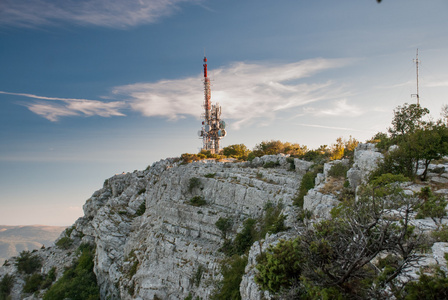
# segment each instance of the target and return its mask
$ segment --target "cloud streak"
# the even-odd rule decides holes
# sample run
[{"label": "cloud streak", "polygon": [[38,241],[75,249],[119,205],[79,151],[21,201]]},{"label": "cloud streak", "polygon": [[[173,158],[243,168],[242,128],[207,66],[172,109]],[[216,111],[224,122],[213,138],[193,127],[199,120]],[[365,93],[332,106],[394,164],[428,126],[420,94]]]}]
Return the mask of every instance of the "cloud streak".
[{"label": "cloud streak", "polygon": [[197,3],[202,0],[66,0],[62,1],[42,0],[4,0],[0,2],[0,25],[6,26],[25,27],[33,27],[57,25],[63,22],[68,22],[83,25],[89,25],[118,28],[125,28],[155,22],[162,18],[170,15],[177,11],[182,3]]},{"label": "cloud streak", "polygon": [[[119,116],[125,116],[125,114],[120,111],[128,106],[127,104],[121,101],[104,102],[96,100],[81,99],[73,98],[64,98],[40,96],[32,94],[22,93],[15,93],[0,91],[0,94],[13,95],[40,100],[33,103],[24,103],[23,105],[27,107],[31,111],[53,122],[58,121],[61,117],[76,116],[94,116],[96,115],[104,117]],[[59,103],[49,103],[48,101],[53,102],[55,101]]]},{"label": "cloud streak", "polygon": [[[224,107],[223,118],[234,119],[233,126],[236,130],[243,125],[255,122],[262,124],[271,122],[279,113],[321,100],[338,99],[345,94],[334,86],[334,82],[306,83],[305,79],[325,70],[344,66],[350,62],[348,60],[326,59],[313,59],[293,63],[272,65],[239,62],[226,67],[213,70],[212,87],[212,102],[218,102]],[[113,94],[128,99],[132,108],[146,116],[161,116],[170,119],[177,119],[188,115],[199,116],[202,111],[203,94],[201,76],[175,80],[166,80],[153,83],[140,83],[117,87],[113,90]]]},{"label": "cloud streak", "polygon": [[[212,70],[212,102],[221,104],[223,108],[223,119],[232,119],[232,129],[237,129],[244,125],[254,124],[267,125],[277,118],[281,113],[288,112],[296,113],[297,108],[307,106],[304,111],[309,114],[324,116],[359,115],[363,113],[360,109],[347,103],[345,99],[347,93],[336,83],[329,81],[311,83],[313,75],[334,68],[339,68],[349,64],[350,60],[326,59],[319,58],[284,64],[262,64],[238,62],[225,67]],[[95,100],[38,96],[33,94],[1,92],[0,93],[31,98],[39,101],[23,104],[33,112],[51,121],[58,121],[61,117],[78,116],[100,116],[104,117],[119,116],[125,116],[124,111],[129,110],[136,111],[147,117],[153,117],[158,116],[173,120],[190,116],[199,117],[203,111],[203,78],[199,73],[197,76],[172,80],[165,80],[149,83],[138,83],[114,87],[109,98],[122,100],[99,101]],[[309,107],[313,102],[334,100],[335,106],[320,111]]]}]

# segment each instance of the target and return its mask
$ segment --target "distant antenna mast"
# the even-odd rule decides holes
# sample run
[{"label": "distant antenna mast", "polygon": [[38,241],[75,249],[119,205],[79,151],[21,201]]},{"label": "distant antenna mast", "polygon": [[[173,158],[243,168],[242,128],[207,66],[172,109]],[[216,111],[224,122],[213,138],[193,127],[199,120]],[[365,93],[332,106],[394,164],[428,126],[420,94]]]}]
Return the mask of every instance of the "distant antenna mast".
[{"label": "distant antenna mast", "polygon": [[419,62],[420,62],[418,58],[418,49],[417,47],[416,57],[417,58],[413,60],[416,64],[416,79],[417,89],[417,93],[410,96],[414,96],[415,95],[417,99],[417,105],[419,105],[419,70],[418,65],[419,67]]}]

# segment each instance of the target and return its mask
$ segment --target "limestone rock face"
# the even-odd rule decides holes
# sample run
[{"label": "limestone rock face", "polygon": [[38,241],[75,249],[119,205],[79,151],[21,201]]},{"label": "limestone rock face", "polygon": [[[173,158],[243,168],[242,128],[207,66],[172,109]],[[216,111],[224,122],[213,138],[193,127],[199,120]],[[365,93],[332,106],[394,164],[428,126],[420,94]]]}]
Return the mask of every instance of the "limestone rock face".
[{"label": "limestone rock face", "polygon": [[374,144],[359,144],[355,150],[354,155],[354,163],[351,169],[347,173],[347,177],[349,181],[351,187],[355,188],[359,185],[366,182],[367,176],[377,167],[379,162],[380,162],[384,159],[384,155],[382,153],[378,152]]},{"label": "limestone rock face", "polygon": [[[94,270],[100,289],[101,299],[184,299],[190,295],[208,299],[212,294],[217,282],[221,280],[220,265],[224,255],[219,250],[223,243],[222,234],[215,225],[219,218],[230,218],[233,222],[227,238],[233,238],[242,228],[243,222],[248,218],[256,218],[262,215],[267,203],[284,203],[282,212],[286,217],[285,224],[290,230],[273,235],[267,234],[265,238],[253,244],[248,255],[248,263],[240,285],[242,299],[258,300],[271,298],[267,292],[260,291],[255,281],[257,255],[280,240],[293,238],[300,234],[304,224],[297,221],[301,209],[292,204],[302,178],[312,164],[296,159],[290,160],[286,155],[271,155],[255,159],[251,162],[216,162],[209,159],[182,165],[178,159],[166,159],[155,163],[145,170],[116,175],[106,180],[102,188],[95,192],[83,207],[84,215],[59,238],[69,237],[74,243],[67,249],[51,247],[35,252],[44,262],[41,273],[46,274],[55,266],[59,278],[63,273],[64,267],[69,266],[76,257],[76,250],[81,243],[89,243],[95,246]],[[316,177],[316,185],[304,198],[304,209],[310,210],[315,218],[328,218],[332,208],[338,204],[336,193],[326,192],[327,188],[332,182],[328,173],[332,166],[337,163],[348,164],[348,160],[338,160],[324,165],[324,172]],[[369,144],[359,146],[355,152],[355,162],[351,172],[357,176],[352,178],[354,184],[359,184],[383,156]],[[12,296],[12,300],[30,297],[42,297],[22,294],[25,276],[18,273],[12,257],[7,265],[0,267],[0,276],[13,273],[16,277]],[[434,255],[428,256],[428,261],[441,263],[447,246],[441,243],[433,248]],[[423,230],[433,230],[436,225],[428,219],[414,221],[414,225]],[[448,178],[441,165],[437,165],[431,169],[429,178]],[[420,185],[410,184],[404,187],[409,195],[421,189]],[[446,194],[448,189],[440,189],[437,194]],[[198,199],[205,201],[203,205],[195,204]],[[290,169],[293,162],[296,171]]]}]

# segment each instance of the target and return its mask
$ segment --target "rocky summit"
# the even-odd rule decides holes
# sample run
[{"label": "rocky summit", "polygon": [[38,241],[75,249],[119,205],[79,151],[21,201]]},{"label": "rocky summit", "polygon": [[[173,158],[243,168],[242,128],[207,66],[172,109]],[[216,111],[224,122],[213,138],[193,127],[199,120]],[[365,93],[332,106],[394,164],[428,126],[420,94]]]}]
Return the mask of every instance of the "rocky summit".
[{"label": "rocky summit", "polygon": [[[310,162],[289,158],[284,155],[269,155],[256,158],[250,162],[204,160],[186,164],[178,159],[166,159],[155,163],[143,171],[116,175],[106,180],[102,188],[92,194],[83,206],[84,216],[78,219],[73,226],[61,234],[59,240],[68,238],[71,242],[64,247],[52,246],[33,253],[44,261],[40,272],[45,275],[54,267],[58,278],[62,276],[65,267],[69,266],[78,254],[76,250],[82,243],[89,243],[95,247],[94,268],[102,299],[184,299],[192,295],[208,300],[222,278],[221,267],[225,254],[220,250],[223,245],[223,232],[218,229],[216,223],[221,217],[233,220],[227,235],[231,237],[242,231],[244,221],[249,218],[258,218],[264,213],[266,205],[280,203],[288,230],[274,234],[268,234],[260,241],[255,242],[250,249],[247,264],[240,286],[241,299],[258,299],[269,298],[269,293],[260,291],[254,280],[256,256],[281,239],[287,239],[298,235],[305,224],[298,222],[299,207],[292,205],[303,176],[311,166]],[[332,164],[345,161],[334,161],[325,165],[323,172],[317,176],[315,188],[310,190],[304,199],[304,208],[310,211],[315,219],[328,217],[330,211],[339,201],[333,193],[326,193],[324,187],[329,181],[328,171]],[[383,157],[372,145],[361,145],[356,149],[354,163],[348,173],[348,181],[354,186],[359,185]],[[29,294],[23,293],[25,276],[17,271],[15,258],[11,258],[0,269],[0,278],[7,273],[16,277],[11,294],[12,299],[40,299],[45,291]],[[444,263],[443,251],[445,243],[438,243],[431,254],[427,256],[425,264]],[[446,172],[433,173],[429,172],[429,181],[448,182]],[[419,226],[431,229],[434,225],[430,219],[419,220]],[[410,191],[420,188],[410,184],[404,188]],[[434,165],[432,169],[445,168],[445,165]]]}]

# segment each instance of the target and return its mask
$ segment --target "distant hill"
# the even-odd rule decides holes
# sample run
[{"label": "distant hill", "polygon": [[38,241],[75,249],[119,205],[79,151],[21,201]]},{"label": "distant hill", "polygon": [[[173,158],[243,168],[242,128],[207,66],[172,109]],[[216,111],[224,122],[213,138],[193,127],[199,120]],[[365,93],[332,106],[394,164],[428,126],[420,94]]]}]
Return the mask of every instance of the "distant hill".
[{"label": "distant hill", "polygon": [[43,225],[21,226],[10,226],[0,225],[0,265],[2,265],[7,258],[18,255],[22,250],[32,250],[41,248],[41,245],[50,246],[66,227],[62,226],[47,226]]}]

